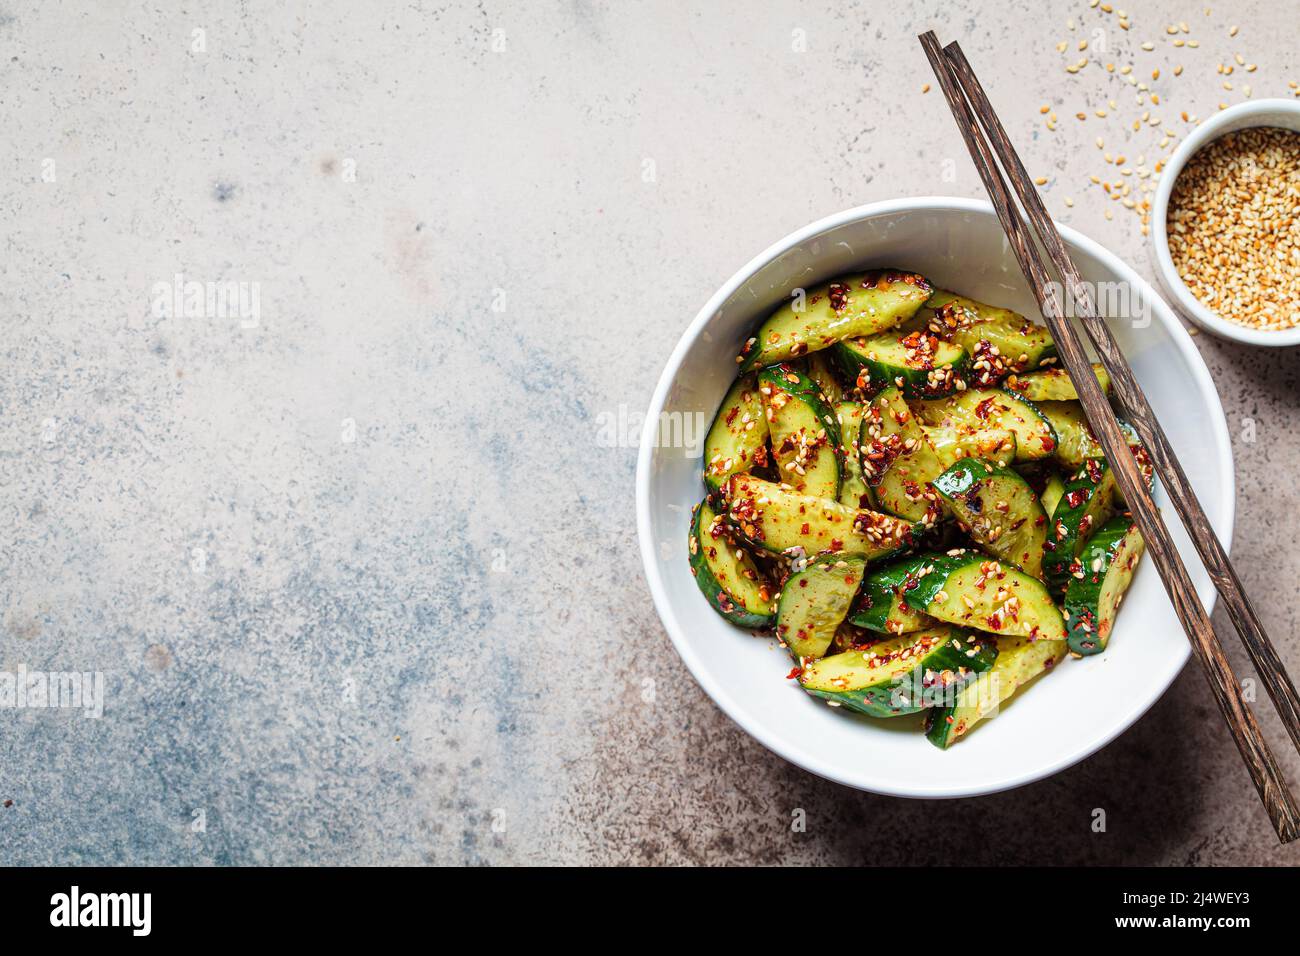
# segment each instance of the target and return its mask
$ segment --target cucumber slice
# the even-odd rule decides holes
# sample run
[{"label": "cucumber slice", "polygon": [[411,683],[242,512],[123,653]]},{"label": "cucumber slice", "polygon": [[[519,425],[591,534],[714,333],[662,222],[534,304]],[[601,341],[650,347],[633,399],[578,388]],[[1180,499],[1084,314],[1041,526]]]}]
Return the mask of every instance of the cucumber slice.
[{"label": "cucumber slice", "polygon": [[1037,677],[1053,669],[1065,656],[1067,646],[1064,640],[1032,640],[1023,636],[1006,636],[996,638],[997,656],[992,665],[958,692],[954,705],[932,709],[928,716],[926,734],[929,740],[942,749],[946,749],[963,736],[977,723],[996,714],[1001,704]]},{"label": "cucumber slice", "polygon": [[772,589],[755,565],[752,559],[730,536],[721,518],[715,513],[706,500],[695,509],[689,536],[689,557],[691,571],[699,588],[717,612],[732,623],[749,628],[767,628],[776,623]]},{"label": "cucumber slice", "polygon": [[873,485],[880,508],[884,511],[919,523],[928,528],[934,526],[944,514],[944,509],[930,482],[941,473],[942,467],[933,449],[926,440],[921,427],[897,387],[891,385],[872,400],[864,413],[859,443],[863,473],[868,483]]},{"label": "cucumber slice", "polygon": [[1105,455],[1087,421],[1081,405],[1076,401],[1044,401],[1036,405],[1042,415],[1050,422],[1057,437],[1057,444],[1052,456],[1066,468],[1077,469],[1087,460]]},{"label": "cucumber slice", "polygon": [[1064,482],[1059,475],[1053,474],[1047,478],[1045,487],[1040,499],[1041,505],[1045,514],[1050,516],[1054,511],[1065,490]]},{"label": "cucumber slice", "polygon": [[844,400],[832,406],[839,425],[842,477],[839,499],[840,503],[854,509],[876,509],[875,498],[862,473],[859,451],[859,438],[864,407],[856,401]]},{"label": "cucumber slice", "polygon": [[938,624],[937,620],[911,604],[906,593],[907,586],[914,580],[910,563],[901,563],[873,570],[865,577],[849,618],[850,624],[876,632],[897,635],[926,629]]},{"label": "cucumber slice", "polygon": [[940,627],[884,641],[864,650],[853,650],[817,660],[804,668],[799,681],[809,694],[873,717],[890,717],[909,714],[953,700],[959,690],[979,673],[990,669],[997,655],[994,640],[952,627]]},{"label": "cucumber slice", "polygon": [[808,377],[817,383],[823,398],[827,403],[833,405],[844,399],[843,389],[832,368],[827,352],[817,352],[810,355],[800,363]]},{"label": "cucumber slice", "polygon": [[704,460],[704,481],[711,491],[718,491],[730,476],[766,463],[766,447],[769,431],[755,374],[740,376],[732,386],[723,400],[705,441]]},{"label": "cucumber slice", "polygon": [[[1076,388],[1067,371],[1061,367],[1052,367],[1012,377],[1006,383],[1007,388],[1034,402],[1046,401],[1075,400],[1079,398]],[[1103,366],[1093,362],[1092,367],[1104,394],[1109,394],[1110,386],[1109,376]]]},{"label": "cucumber slice", "polygon": [[1084,571],[1079,559],[1088,540],[1113,511],[1116,488],[1115,475],[1104,458],[1093,458],[1085,462],[1083,467],[1065,484],[1064,491],[1051,516],[1049,532],[1044,547],[1043,571],[1045,579],[1054,594],[1063,594],[1071,580],[1082,576]]},{"label": "cucumber slice", "polygon": [[1066,640],[1064,620],[1043,583],[1019,570],[975,551],[955,549],[944,554],[930,553],[898,562],[911,577],[902,589],[908,603],[945,622],[998,634],[1016,634],[1041,640]]},{"label": "cucumber slice", "polygon": [[831,499],[838,499],[841,481],[840,458],[840,429],[834,412],[824,399],[815,381],[787,364],[764,369],[758,376],[758,390],[762,397],[770,436],[772,453],[782,480],[799,492]]},{"label": "cucumber slice", "polygon": [[969,389],[942,400],[922,401],[915,404],[924,424],[951,428],[968,432],[993,427],[1015,432],[1017,444],[1015,457],[1017,461],[1030,461],[1046,458],[1052,454],[1057,444],[1056,433],[1048,420],[1033,403],[1003,389]]},{"label": "cucumber slice", "polygon": [[[1045,401],[1036,404],[1040,411],[1051,423],[1058,436],[1058,441],[1054,456],[1064,467],[1078,469],[1091,459],[1104,457],[1104,450],[1092,431],[1080,403],[1076,401]],[[1120,426],[1128,440],[1129,446],[1150,489],[1154,490],[1154,467],[1149,453],[1132,425],[1121,419]]]},{"label": "cucumber slice", "polygon": [[1075,655],[1084,656],[1099,654],[1106,648],[1120,604],[1128,588],[1144,550],[1144,542],[1133,520],[1125,516],[1116,516],[1102,526],[1084,548],[1081,559],[1085,576],[1072,579],[1066,592],[1063,604],[1067,623],[1069,648]]},{"label": "cucumber slice", "polygon": [[819,559],[809,564],[807,568],[791,576],[784,585],[777,603],[777,634],[788,646],[795,657],[802,660],[820,658],[825,654],[842,622],[846,617],[861,580],[866,561],[861,555],[837,553]]},{"label": "cucumber slice", "polygon": [[1017,445],[1015,432],[1009,429],[991,428],[968,430],[946,426],[921,426],[924,433],[944,469],[963,458],[981,458],[1006,466],[1015,459]]},{"label": "cucumber slice", "polygon": [[930,284],[920,275],[896,270],[879,270],[843,276],[809,291],[805,299],[798,299],[777,309],[745,344],[738,359],[743,373],[828,348],[844,338],[869,335],[895,326],[915,315],[932,291]]},{"label": "cucumber slice", "polygon": [[870,391],[877,387],[892,385],[902,390],[904,396],[918,398],[937,398],[951,394],[963,384],[969,368],[969,357],[964,349],[929,333],[923,328],[913,328],[913,322],[903,328],[865,337],[855,337],[839,343],[833,348],[841,367],[860,389]]},{"label": "cucumber slice", "polygon": [[795,492],[786,486],[742,474],[732,476],[724,490],[728,506],[723,518],[743,539],[755,547],[771,552],[804,557],[827,551],[848,551],[873,560],[895,552],[912,543],[915,527],[907,521],[875,512],[845,507],[837,502]]},{"label": "cucumber slice", "polygon": [[933,485],[974,540],[986,551],[1001,560],[1009,562],[1035,578],[1041,578],[1047,518],[1038,498],[1023,477],[1009,469],[981,459],[967,458],[952,465],[934,480]]},{"label": "cucumber slice", "polygon": [[[1128,444],[1138,466],[1140,473],[1144,479],[1150,492],[1154,492],[1155,485],[1154,466],[1150,454],[1142,442],[1135,429],[1130,423],[1121,420],[1120,424],[1128,439]],[[1127,507],[1123,494],[1117,483],[1115,494],[1117,501]]]},{"label": "cucumber slice", "polygon": [[1055,361],[1057,356],[1055,344],[1046,328],[1035,324],[1022,315],[1011,310],[996,307],[938,289],[930,296],[920,314],[930,330],[940,337],[964,348],[972,356],[972,386],[986,387],[996,384],[1005,374],[1025,372]]}]

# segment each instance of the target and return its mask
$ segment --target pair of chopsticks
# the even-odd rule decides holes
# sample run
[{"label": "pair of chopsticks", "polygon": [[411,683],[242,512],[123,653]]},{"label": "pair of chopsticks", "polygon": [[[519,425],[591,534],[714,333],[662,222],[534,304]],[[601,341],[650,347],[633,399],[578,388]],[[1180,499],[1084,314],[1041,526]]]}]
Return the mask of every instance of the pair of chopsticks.
[{"label": "pair of chopsticks", "polygon": [[1114,394],[1145,445],[1177,511],[1293,741],[1300,750],[1300,697],[1268,638],[1163,431],[1105,322],[1097,316],[1091,296],[1005,131],[959,46],[954,42],[942,50],[932,30],[919,37],[1022,270],[1036,296],[1063,361],[1164,584],[1282,844],[1300,836],[1300,811],[1247,703],[1114,414],[1096,378],[1078,336],[1067,321],[1034,240],[1012,198],[1011,189],[1018,196],[1038,238],[1072,294],[1076,312],[1111,379]]}]

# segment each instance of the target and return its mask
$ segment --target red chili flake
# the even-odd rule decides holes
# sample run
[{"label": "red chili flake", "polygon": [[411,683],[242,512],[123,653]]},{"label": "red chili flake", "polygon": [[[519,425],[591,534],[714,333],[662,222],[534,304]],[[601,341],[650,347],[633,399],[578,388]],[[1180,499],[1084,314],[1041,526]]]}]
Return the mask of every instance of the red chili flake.
[{"label": "red chili flake", "polygon": [[832,539],[831,544],[831,550],[836,551],[843,550],[843,542],[839,539]]},{"label": "red chili flake", "polygon": [[996,396],[992,396],[979,402],[974,410],[976,417],[986,422],[991,414],[992,406],[996,401]]},{"label": "red chili flake", "polygon": [[1088,499],[1088,492],[1084,489],[1078,489],[1068,492],[1065,496],[1068,506],[1072,508],[1076,508]]},{"label": "red chili flake", "polygon": [[787,680],[801,677],[803,673],[803,668],[796,665],[787,675]]},{"label": "red chili flake", "polygon": [[832,309],[836,312],[844,311],[848,304],[848,287],[838,284],[832,284],[829,289],[829,299]]},{"label": "red chili flake", "polygon": [[1046,452],[1050,452],[1054,450],[1056,446],[1056,442],[1049,436],[1044,436],[1041,440],[1042,447]]},{"label": "red chili flake", "polygon": [[808,581],[805,577],[799,580],[799,587],[805,587],[808,585]]},{"label": "red chili flake", "polygon": [[738,415],[740,411],[740,407],[738,405],[732,407],[725,418],[725,425],[730,426]]}]

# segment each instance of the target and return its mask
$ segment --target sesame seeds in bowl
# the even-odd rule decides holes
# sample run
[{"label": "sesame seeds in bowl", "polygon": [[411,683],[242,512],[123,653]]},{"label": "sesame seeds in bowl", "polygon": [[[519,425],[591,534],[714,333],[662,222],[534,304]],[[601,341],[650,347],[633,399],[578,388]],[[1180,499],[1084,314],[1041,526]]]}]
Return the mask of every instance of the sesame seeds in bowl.
[{"label": "sesame seeds in bowl", "polygon": [[1283,99],[1246,103],[1222,112],[1198,129],[1174,154],[1156,199],[1153,220],[1157,271],[1162,285],[1184,316],[1219,337],[1255,344],[1281,346],[1300,344],[1300,105]]}]

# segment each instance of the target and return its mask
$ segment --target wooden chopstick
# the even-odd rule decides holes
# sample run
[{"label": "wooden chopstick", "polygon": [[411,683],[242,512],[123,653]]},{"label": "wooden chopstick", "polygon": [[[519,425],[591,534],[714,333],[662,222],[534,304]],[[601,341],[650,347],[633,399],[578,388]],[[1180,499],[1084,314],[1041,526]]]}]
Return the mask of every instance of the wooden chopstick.
[{"label": "wooden chopstick", "polygon": [[[931,31],[919,37],[1023,273],[1034,292],[1089,421],[1095,431],[1160,574],[1166,590],[1200,663],[1281,843],[1288,843],[1300,835],[1300,812],[1244,697],[1126,440],[1089,363],[1088,357],[1061,309],[1055,288],[1005,183],[971,106],[979,110],[981,96],[963,84],[963,71],[954,68],[954,60],[964,61],[959,50],[947,57]],[[1022,194],[1034,191],[1008,141],[1000,144],[1008,177]],[[1109,357],[1100,345],[1098,352],[1120,369],[1127,382],[1133,378],[1122,355],[1111,340]],[[1062,260],[1070,260],[1048,216],[1039,238],[1050,248],[1051,237],[1055,237]],[[1150,434],[1158,429],[1144,399],[1134,417],[1144,417]],[[1188,533],[1195,539],[1201,529],[1189,522]],[[1135,385],[1125,396],[1142,395]],[[984,112],[993,115],[983,98]],[[1071,263],[1069,274],[1079,275]],[[1170,473],[1161,468],[1162,481]],[[1139,436],[1148,438],[1139,426]]]},{"label": "wooden chopstick", "polygon": [[1113,392],[1151,455],[1155,467],[1168,488],[1170,498],[1218,592],[1268,692],[1295,747],[1300,751],[1300,695],[1269,639],[1226,552],[1211,525],[1165,435],[1105,321],[1097,315],[1090,292],[1068,254],[1047,211],[960,47],[954,42],[945,48],[946,56],[1005,168],[1012,172],[1012,184],[1050,258],[1069,285],[1077,313],[1111,379]]}]

